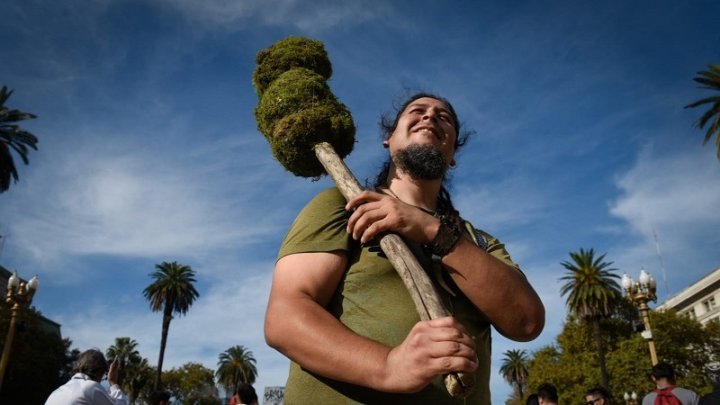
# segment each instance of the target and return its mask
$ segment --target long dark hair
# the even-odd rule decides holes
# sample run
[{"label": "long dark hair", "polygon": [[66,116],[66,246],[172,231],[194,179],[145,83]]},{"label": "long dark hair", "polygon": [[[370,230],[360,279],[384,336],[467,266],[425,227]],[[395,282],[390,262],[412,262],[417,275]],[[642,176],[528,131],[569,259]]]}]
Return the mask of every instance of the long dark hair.
[{"label": "long dark hair", "polygon": [[[387,140],[396,129],[400,118],[407,106],[416,100],[422,98],[432,98],[442,102],[450,112],[456,132],[455,145],[456,151],[466,144],[472,132],[470,131],[461,130],[461,124],[453,106],[446,98],[438,96],[434,94],[423,92],[419,92],[410,96],[402,103],[397,105],[392,113],[385,113],[381,116],[380,127],[384,141]],[[448,179],[447,173],[444,178],[438,195],[437,208],[438,213],[457,215],[457,211],[453,206],[450,194],[446,186]],[[372,185],[376,189],[386,185],[392,160],[389,156],[382,166]]]}]

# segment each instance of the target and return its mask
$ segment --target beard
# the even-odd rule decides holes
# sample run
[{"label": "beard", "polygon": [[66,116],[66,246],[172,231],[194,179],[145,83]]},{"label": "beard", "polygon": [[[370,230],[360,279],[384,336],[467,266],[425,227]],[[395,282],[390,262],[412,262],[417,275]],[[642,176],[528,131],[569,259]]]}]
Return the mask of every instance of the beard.
[{"label": "beard", "polygon": [[420,145],[412,144],[403,149],[396,152],[392,159],[395,164],[398,168],[417,180],[433,180],[442,179],[446,172],[447,168],[447,164],[442,154],[438,149],[431,145]]}]

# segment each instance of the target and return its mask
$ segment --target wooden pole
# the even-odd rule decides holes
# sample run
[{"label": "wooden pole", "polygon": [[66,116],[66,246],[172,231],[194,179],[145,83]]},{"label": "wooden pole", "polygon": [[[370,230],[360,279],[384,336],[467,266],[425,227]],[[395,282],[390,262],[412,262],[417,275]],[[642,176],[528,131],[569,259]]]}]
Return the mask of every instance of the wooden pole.
[{"label": "wooden pole", "polygon": [[[445,317],[450,315],[442,303],[429,277],[416,258],[400,236],[393,234],[386,234],[380,240],[380,246],[388,259],[401,277],[409,293],[422,320],[427,320]],[[319,160],[334,181],[341,194],[348,200],[352,199],[363,190],[358,181],[329,143],[323,142],[315,145],[315,152]],[[454,398],[463,398],[468,396],[474,387],[475,379],[474,374],[462,373],[451,373],[444,377],[446,389]]]}]

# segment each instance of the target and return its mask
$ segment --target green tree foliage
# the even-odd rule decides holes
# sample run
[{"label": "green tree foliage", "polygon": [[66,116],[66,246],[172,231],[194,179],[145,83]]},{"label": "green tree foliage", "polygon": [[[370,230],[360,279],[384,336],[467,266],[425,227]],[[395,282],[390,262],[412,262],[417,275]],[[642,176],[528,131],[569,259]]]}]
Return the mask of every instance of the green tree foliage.
[{"label": "green tree foliage", "polygon": [[506,351],[503,355],[503,357],[499,371],[503,378],[515,389],[517,398],[523,398],[529,373],[527,351],[525,350],[516,350],[515,349]]},{"label": "green tree foliage", "polygon": [[257,368],[255,365],[255,359],[251,351],[240,345],[237,345],[230,348],[221,353],[218,357],[218,368],[215,374],[218,380],[218,384],[222,385],[227,392],[233,392],[241,383],[254,384],[257,377]]},{"label": "green tree foliage", "polygon": [[118,361],[120,365],[119,374],[119,384],[128,395],[131,403],[135,403],[141,396],[146,397],[152,390],[152,386],[151,382],[155,374],[155,370],[148,364],[148,360],[142,357],[137,349],[138,343],[129,337],[117,337],[114,344],[109,347],[106,351],[106,356],[109,362],[114,360]]},{"label": "green tree foliage", "polygon": [[715,95],[701,99],[685,106],[685,108],[693,108],[704,105],[709,105],[709,107],[694,124],[698,129],[704,129],[706,124],[708,127],[703,142],[704,146],[713,136],[716,136],[716,154],[718,159],[720,159],[720,92],[720,74],[720,64],[710,64],[707,71],[699,71],[693,80],[698,83],[703,84],[702,88],[715,91]]},{"label": "green tree foliage", "polygon": [[[58,334],[48,331],[42,326],[40,313],[31,308],[20,309],[19,316],[2,387],[0,394],[0,404],[42,404],[53,390],[64,383],[69,379],[74,352],[76,357],[78,352],[69,350],[72,343],[69,339],[63,340]],[[0,300],[0,348],[4,347],[5,340],[7,335],[10,317],[10,306],[5,302]]]},{"label": "green tree foliage", "polygon": [[234,392],[241,383],[254,384],[257,374],[256,361],[251,352],[241,345],[235,345],[219,355],[218,368],[216,372],[216,376],[219,384],[223,386],[227,392]]},{"label": "green tree foliage", "polygon": [[138,344],[135,340],[128,337],[117,337],[114,344],[107,349],[105,354],[108,362],[117,361],[119,364],[119,371],[118,382],[120,386],[122,386],[127,373],[126,366],[131,361],[140,361],[140,355],[137,349]]},{"label": "green tree foliage", "polygon": [[127,364],[125,369],[126,373],[125,379],[123,383],[123,390],[128,394],[131,404],[135,403],[139,399],[147,399],[153,390],[153,386],[152,381],[155,375],[155,369],[149,365],[147,358],[138,357],[130,360]]},{"label": "green tree foliage", "polygon": [[156,264],[156,271],[150,275],[155,280],[142,292],[148,301],[153,312],[163,311],[161,340],[155,385],[156,390],[161,386],[161,379],[162,367],[167,340],[169,326],[174,314],[185,315],[199,294],[195,288],[195,273],[190,266],[180,264],[176,262]]},{"label": "green tree foliage", "polygon": [[13,150],[22,160],[26,165],[29,164],[28,156],[29,148],[36,150],[38,141],[37,137],[31,133],[20,128],[17,124],[21,120],[34,119],[35,115],[17,110],[12,110],[4,105],[14,91],[8,91],[7,87],[3,86],[0,90],[0,193],[7,191],[11,183],[11,180],[18,181],[18,174],[14,159],[11,150]]},{"label": "green tree foliage", "polygon": [[187,405],[221,405],[213,377],[214,372],[198,363],[189,362],[178,368],[174,368],[163,373],[164,388],[172,394],[178,402]]},{"label": "green tree foliage", "polygon": [[592,324],[597,350],[598,364],[600,369],[602,386],[609,388],[609,378],[605,361],[605,347],[603,333],[601,326],[601,320],[611,315],[621,297],[620,286],[614,279],[620,278],[617,274],[611,273],[616,269],[610,268],[613,262],[604,262],[605,254],[595,259],[593,249],[586,251],[580,248],[580,252],[570,252],[571,261],[564,261],[560,264],[570,273],[559,279],[566,282],[561,288],[561,296],[567,295],[566,305],[572,314]]},{"label": "green tree foliage", "polygon": [[[588,389],[600,385],[601,377],[595,352],[593,327],[586,322],[579,321],[570,315],[554,345],[544,347],[533,353],[529,363],[530,371],[527,385],[531,389],[546,381],[558,387],[559,403],[579,403]],[[712,323],[703,328],[697,321],[679,315],[673,311],[661,312],[651,311],[650,319],[659,360],[668,362],[675,367],[679,376],[677,384],[692,389],[701,394],[709,392],[712,387],[702,374],[703,367],[708,360],[708,353],[718,353],[717,344],[720,340],[720,323]],[[631,327],[638,317],[622,318],[620,314],[627,312],[621,309],[603,322],[603,328],[615,332],[604,335],[607,346],[606,364],[610,380],[609,389],[614,397],[614,403],[622,403],[622,393],[635,391],[642,397],[654,388],[648,376],[652,366],[647,342]]]}]

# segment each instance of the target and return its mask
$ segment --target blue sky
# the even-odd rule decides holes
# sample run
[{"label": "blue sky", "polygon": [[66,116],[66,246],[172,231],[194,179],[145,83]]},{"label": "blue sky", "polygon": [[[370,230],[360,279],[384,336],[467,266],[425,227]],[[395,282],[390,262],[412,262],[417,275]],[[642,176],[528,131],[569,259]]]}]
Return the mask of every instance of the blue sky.
[{"label": "blue sky", "polygon": [[284,385],[289,361],[263,343],[262,324],[276,251],[292,219],[313,194],[331,184],[327,178],[316,182],[290,175],[274,159],[251,114],[258,100],[251,84],[256,52],[289,35],[309,36],[324,42],[334,67],[330,88],[350,109],[357,125],[356,148],[346,161],[359,179],[373,177],[384,156],[377,124],[379,116],[411,90],[438,92],[453,101],[463,123],[476,133],[459,155],[452,185],[455,202],[465,217],[501,239],[539,292],[547,308],[547,327],[536,341],[516,344],[494,333],[492,402],[502,404],[511,391],[496,372],[504,350],[535,350],[554,341],[566,314],[559,281],[568,252],[592,248],[635,278],[643,267],[656,276],[661,301],[720,266],[720,166],[712,145],[702,147],[703,133],[690,126],[702,112],[681,107],[708,94],[691,82],[697,71],[720,61],[720,4],[714,1],[558,2],[325,1],[121,0],[83,1],[10,0],[4,3],[0,39],[0,84],[15,90],[8,105],[39,116],[23,125],[40,137],[39,151],[30,153],[30,166],[20,166],[21,181],[0,196],[1,264],[27,278],[37,273],[42,283],[33,303],[41,312],[62,324],[62,331],[78,348],[106,347],[121,335],[138,340],[140,353],[155,364],[159,345],[161,315],[151,312],[141,293],[157,263],[176,260],[196,270],[200,297],[187,315],[172,320],[164,369],[195,360],[214,370],[219,353],[234,345],[243,344],[255,354],[259,375],[256,387]]}]

